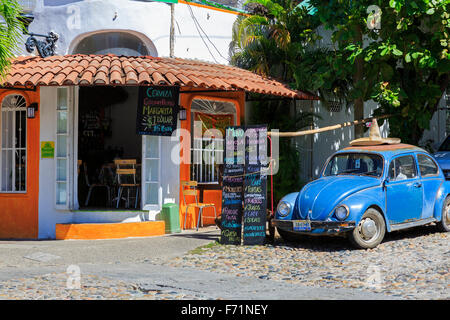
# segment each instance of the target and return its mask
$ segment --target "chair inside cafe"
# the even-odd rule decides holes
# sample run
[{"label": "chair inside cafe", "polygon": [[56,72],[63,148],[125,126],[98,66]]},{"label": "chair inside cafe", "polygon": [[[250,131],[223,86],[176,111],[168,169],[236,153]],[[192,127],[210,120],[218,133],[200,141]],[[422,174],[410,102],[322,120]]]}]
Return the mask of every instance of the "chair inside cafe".
[{"label": "chair inside cafe", "polygon": [[79,95],[78,133],[78,201],[80,209],[92,210],[113,209],[124,209],[131,210],[140,209],[140,190],[141,136],[136,134],[137,88],[81,87]]}]

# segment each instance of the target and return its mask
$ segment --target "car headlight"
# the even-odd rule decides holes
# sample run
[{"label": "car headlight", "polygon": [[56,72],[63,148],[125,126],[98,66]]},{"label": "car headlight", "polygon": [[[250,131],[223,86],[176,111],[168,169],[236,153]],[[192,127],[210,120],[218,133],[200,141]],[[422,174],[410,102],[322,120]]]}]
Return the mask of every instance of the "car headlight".
[{"label": "car headlight", "polygon": [[349,213],[349,210],[347,206],[343,205],[341,205],[335,209],[335,215],[338,220],[344,220],[348,217]]},{"label": "car headlight", "polygon": [[290,212],[291,210],[291,206],[288,202],[282,201],[281,200],[277,207],[277,211],[279,215],[283,217],[287,216]]}]

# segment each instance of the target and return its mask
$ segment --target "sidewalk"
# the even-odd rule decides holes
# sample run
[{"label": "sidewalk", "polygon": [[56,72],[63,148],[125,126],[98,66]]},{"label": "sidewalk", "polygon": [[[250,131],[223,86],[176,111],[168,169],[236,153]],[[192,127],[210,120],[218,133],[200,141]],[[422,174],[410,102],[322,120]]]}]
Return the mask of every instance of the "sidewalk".
[{"label": "sidewalk", "polygon": [[183,255],[191,250],[219,239],[220,230],[214,226],[208,226],[195,231],[195,229],[182,231],[181,233],[153,237],[103,240],[49,240],[27,241],[0,241],[0,281],[3,277],[2,273],[3,267],[26,268],[77,264],[84,263],[92,263],[96,264],[103,263],[135,263],[150,259],[164,260]]}]

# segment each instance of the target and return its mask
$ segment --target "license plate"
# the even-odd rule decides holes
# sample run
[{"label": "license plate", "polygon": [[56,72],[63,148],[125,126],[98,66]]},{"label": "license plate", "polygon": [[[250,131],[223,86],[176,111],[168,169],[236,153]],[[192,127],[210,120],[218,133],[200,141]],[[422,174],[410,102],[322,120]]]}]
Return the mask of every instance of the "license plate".
[{"label": "license plate", "polygon": [[311,226],[310,221],[306,220],[300,220],[298,221],[293,221],[293,230],[296,231],[309,231],[311,230]]}]

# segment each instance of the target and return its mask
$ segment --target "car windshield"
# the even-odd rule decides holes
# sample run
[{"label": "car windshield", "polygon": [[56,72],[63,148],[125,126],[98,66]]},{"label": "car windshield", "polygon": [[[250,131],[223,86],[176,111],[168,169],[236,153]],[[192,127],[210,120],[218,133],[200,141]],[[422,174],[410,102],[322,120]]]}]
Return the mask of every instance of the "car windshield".
[{"label": "car windshield", "polygon": [[450,136],[448,136],[439,148],[438,152],[439,151],[450,151]]},{"label": "car windshield", "polygon": [[328,163],[323,173],[323,176],[350,175],[364,175],[378,177],[382,176],[383,168],[383,160],[381,156],[375,154],[355,153],[341,153],[334,155]]}]

